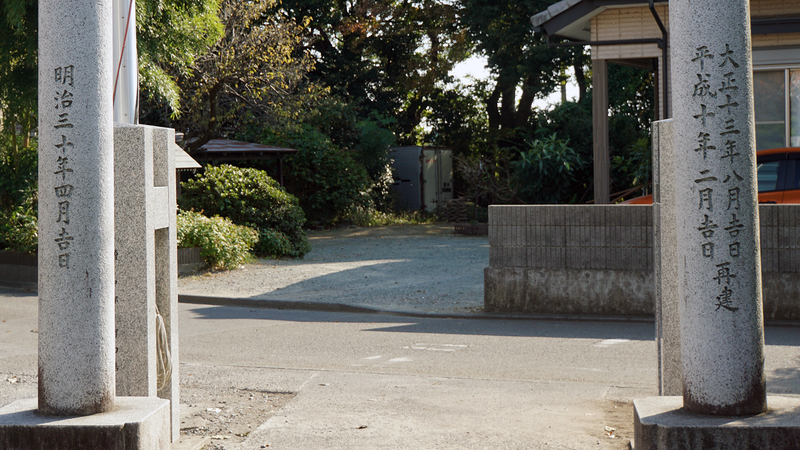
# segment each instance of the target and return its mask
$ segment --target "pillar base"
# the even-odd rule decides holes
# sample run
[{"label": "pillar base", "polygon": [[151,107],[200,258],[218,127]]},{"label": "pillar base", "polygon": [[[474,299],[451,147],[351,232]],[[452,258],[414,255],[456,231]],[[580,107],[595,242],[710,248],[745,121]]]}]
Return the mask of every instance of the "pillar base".
[{"label": "pillar base", "polygon": [[36,413],[38,402],[36,398],[17,401],[0,409],[0,448],[10,450],[93,449],[118,450],[169,450],[171,445],[170,432],[170,416],[169,401],[153,397],[116,397],[114,411],[86,416],[46,416]]},{"label": "pillar base", "polygon": [[634,450],[673,450],[677,449],[694,450],[716,450],[761,449],[781,450],[796,449],[800,438],[800,398],[773,396],[767,398],[768,411],[755,416],[711,416],[692,413],[683,410],[683,399],[679,396],[662,396],[634,400]]}]

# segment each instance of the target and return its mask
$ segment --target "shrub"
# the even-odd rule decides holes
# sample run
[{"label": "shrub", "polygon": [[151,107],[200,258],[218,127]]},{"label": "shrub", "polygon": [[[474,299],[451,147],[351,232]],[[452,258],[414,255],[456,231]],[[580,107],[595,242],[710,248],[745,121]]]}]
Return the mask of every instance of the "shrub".
[{"label": "shrub", "polygon": [[632,187],[641,185],[645,185],[645,191],[651,179],[652,166],[651,161],[651,148],[649,139],[643,138],[638,140],[625,151],[625,156],[617,155],[611,158],[611,165],[612,171],[619,173],[615,178],[624,179],[628,185]]},{"label": "shrub", "polygon": [[36,251],[38,242],[38,223],[36,210],[31,208],[29,206],[19,206],[7,211],[0,210],[0,249],[5,249],[29,253]]},{"label": "shrub", "polygon": [[183,248],[201,247],[201,255],[211,268],[228,269],[234,269],[252,257],[250,252],[258,239],[258,233],[250,227],[236,225],[227,218],[216,216],[210,218],[193,211],[179,211],[177,219],[177,231],[178,247]]},{"label": "shrub", "polygon": [[306,127],[304,131],[290,134],[287,138],[274,139],[276,144],[300,150],[289,158],[290,171],[286,176],[288,190],[298,197],[300,204],[311,222],[325,225],[334,223],[345,218],[353,207],[364,206],[370,202],[369,190],[370,181],[365,169],[346,152],[335,146],[328,137],[313,129]]},{"label": "shrub", "polygon": [[546,204],[561,203],[573,203],[577,201],[574,194],[570,199],[570,193],[575,191],[572,187],[580,182],[576,175],[583,166],[584,161],[577,152],[568,146],[568,141],[560,140],[554,134],[547,138],[527,142],[530,150],[520,152],[520,159],[512,163],[520,197],[528,203],[542,203]]},{"label": "shrub", "polygon": [[427,224],[434,223],[440,219],[436,214],[419,211],[382,212],[370,207],[364,207],[360,206],[353,209],[348,217],[349,221],[358,226],[367,227],[398,225]]},{"label": "shrub", "polygon": [[[37,248],[38,235],[37,204],[38,197],[37,184],[37,150],[35,140],[30,147],[22,147],[15,150],[10,143],[0,139],[0,249],[6,249],[24,252],[35,252]],[[1,137],[7,139],[6,134]]]},{"label": "shrub", "polygon": [[203,173],[182,184],[183,192],[180,202],[181,209],[203,210],[206,215],[217,215],[228,218],[234,223],[255,228],[258,232],[258,241],[254,248],[256,255],[267,256],[294,256],[301,257],[310,251],[310,246],[302,227],[305,221],[305,216],[295,197],[285,191],[263,171],[250,168],[240,168],[228,165],[207,166]]}]

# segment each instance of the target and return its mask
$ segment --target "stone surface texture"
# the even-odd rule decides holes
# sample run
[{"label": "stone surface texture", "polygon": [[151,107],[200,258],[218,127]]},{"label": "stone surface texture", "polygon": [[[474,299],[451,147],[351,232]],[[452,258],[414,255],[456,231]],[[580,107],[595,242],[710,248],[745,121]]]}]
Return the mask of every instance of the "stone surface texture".
[{"label": "stone surface texture", "polygon": [[8,450],[98,449],[109,450],[170,450],[169,427],[169,401],[152,397],[117,397],[113,410],[88,416],[47,416],[36,413],[37,403],[36,399],[19,400],[0,409],[0,448]]},{"label": "stone surface texture", "polygon": [[669,4],[674,116],[675,172],[679,274],[679,305],[681,321],[681,354],[683,365],[683,394],[685,407],[692,412],[725,415],[757,414],[764,411],[766,407],[757,195],[749,4],[747,0],[709,0],[705,1],[675,0]]},{"label": "stone surface texture", "polygon": [[[177,346],[177,327],[172,312],[177,306],[176,208],[174,158],[169,144],[174,141],[174,130],[149,126],[115,124],[115,172],[116,298],[116,394],[128,396],[157,396],[170,400],[175,399],[172,412],[174,420],[178,419]],[[156,305],[165,321],[175,375],[160,392],[157,387],[156,356]],[[176,421],[173,428],[174,440],[179,436],[179,425]]]},{"label": "stone surface texture", "polygon": [[158,221],[165,226],[155,231],[156,304],[164,322],[167,339],[167,346],[171,359],[171,377],[165,381],[165,386],[158,390],[158,397],[170,400],[171,422],[171,435],[173,442],[180,438],[180,403],[178,301],[177,240],[175,166],[174,154],[169,148],[175,141],[174,130],[165,128],[154,128],[154,165],[156,172],[155,179],[157,186],[166,186],[167,209],[158,210],[162,216]]},{"label": "stone surface texture", "polygon": [[689,412],[683,409],[682,396],[661,396],[634,400],[634,429],[636,450],[746,450],[759,449],[782,450],[797,449],[800,438],[800,399],[793,397],[769,396],[767,400],[769,411],[758,415],[737,417],[701,415]]},{"label": "stone surface texture", "polygon": [[111,3],[107,1],[45,0],[39,2],[39,216],[38,289],[40,301],[39,324],[39,409],[47,414],[82,415],[107,411],[114,406],[114,214],[112,100]]},{"label": "stone surface texture", "polygon": [[653,202],[654,260],[656,335],[659,370],[659,395],[682,395],[682,365],[680,353],[680,317],[678,308],[677,238],[674,175],[674,152],[672,119],[653,122],[652,130],[653,154]]}]

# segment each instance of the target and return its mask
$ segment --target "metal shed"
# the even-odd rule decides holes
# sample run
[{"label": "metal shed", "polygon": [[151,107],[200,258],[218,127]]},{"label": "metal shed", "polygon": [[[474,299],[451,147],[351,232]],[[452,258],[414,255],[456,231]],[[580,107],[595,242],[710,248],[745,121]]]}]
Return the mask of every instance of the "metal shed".
[{"label": "metal shed", "polygon": [[453,199],[453,176],[452,149],[443,147],[404,146],[406,147],[393,147],[390,156],[393,160],[392,165],[394,176],[393,188],[398,195],[400,204],[404,209],[413,210],[434,211],[445,206],[446,201]]}]

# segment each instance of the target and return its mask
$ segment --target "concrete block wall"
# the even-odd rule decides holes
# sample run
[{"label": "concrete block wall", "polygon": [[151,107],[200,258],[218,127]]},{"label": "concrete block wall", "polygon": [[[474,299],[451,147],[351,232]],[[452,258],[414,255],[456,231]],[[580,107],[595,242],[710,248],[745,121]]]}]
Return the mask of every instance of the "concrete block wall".
[{"label": "concrete block wall", "polygon": [[800,320],[800,205],[785,205],[763,204],[759,206],[761,249],[762,295],[764,318],[770,320]]},{"label": "concrete block wall", "polygon": [[759,206],[761,250],[762,273],[800,273],[800,205],[787,205],[761,204]]},{"label": "concrete block wall", "polygon": [[[655,314],[655,300],[653,210],[649,205],[499,205],[489,207],[490,264],[485,270],[485,311],[492,312],[536,313],[547,314],[650,316]],[[765,319],[773,320],[800,320],[800,205],[781,205],[763,204],[759,206],[762,262],[762,287]]]},{"label": "concrete block wall", "polygon": [[652,217],[651,206],[625,206],[543,205],[503,205],[490,207],[490,229],[489,234],[491,267],[511,267],[551,269],[652,270]]},{"label": "concrete block wall", "polygon": [[490,266],[485,271],[485,311],[560,314],[649,315],[653,313],[653,284],[652,280],[653,254],[652,210],[651,206],[577,205],[499,205],[489,207]]}]

